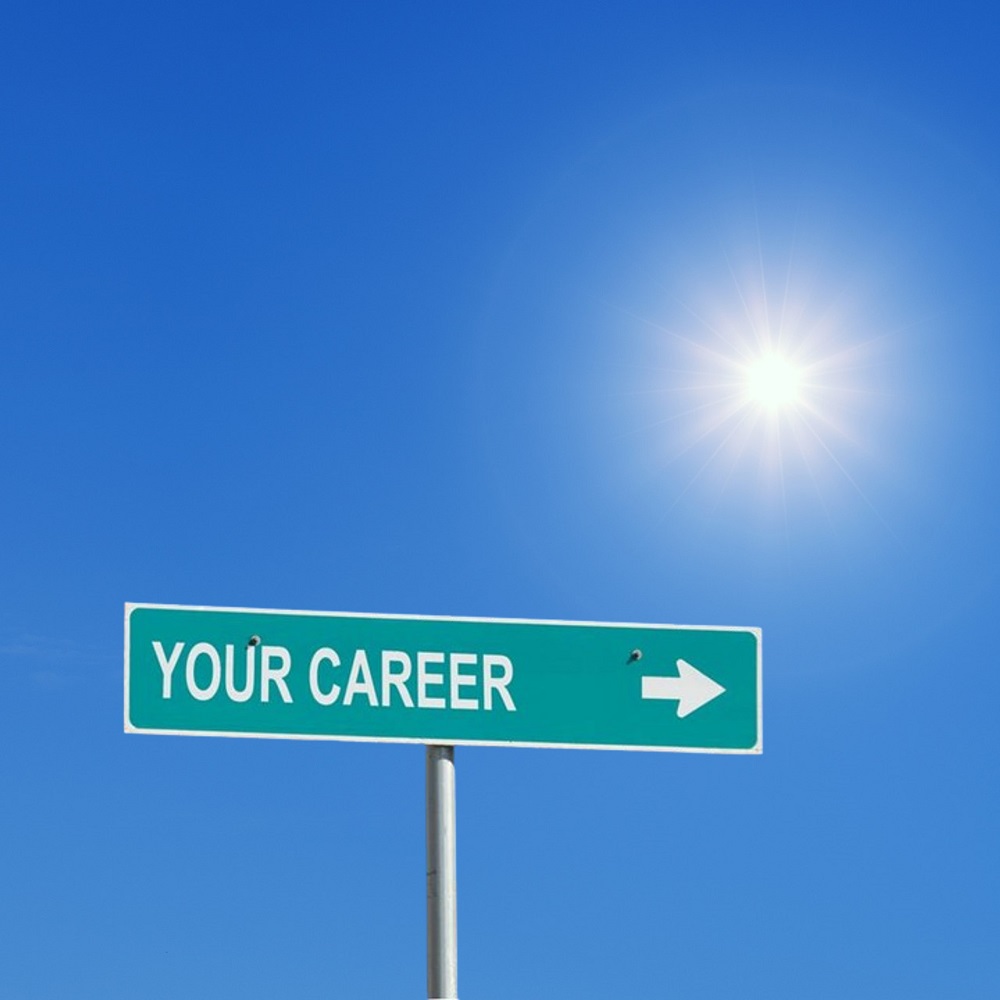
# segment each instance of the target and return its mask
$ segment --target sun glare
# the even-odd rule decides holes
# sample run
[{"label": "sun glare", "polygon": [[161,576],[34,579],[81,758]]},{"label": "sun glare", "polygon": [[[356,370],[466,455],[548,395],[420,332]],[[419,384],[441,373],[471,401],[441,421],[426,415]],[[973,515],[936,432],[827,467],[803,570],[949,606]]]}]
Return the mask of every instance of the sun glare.
[{"label": "sun glare", "polygon": [[868,503],[853,470],[879,403],[875,367],[885,347],[880,336],[871,334],[861,299],[835,287],[829,292],[815,269],[797,266],[792,256],[767,288],[767,271],[759,252],[736,266],[727,261],[728,274],[716,285],[705,284],[694,301],[676,297],[677,310],[668,325],[652,324],[654,330],[667,335],[655,341],[666,362],[649,366],[650,384],[643,406],[650,406],[648,427],[656,427],[663,443],[654,452],[677,470],[672,504],[691,492],[711,496],[717,506],[725,495],[743,502],[750,482],[770,502],[781,497],[779,509],[787,514],[789,498],[810,492],[826,511],[836,485],[847,485]]},{"label": "sun glare", "polygon": [[776,409],[788,406],[798,401],[801,387],[801,373],[783,357],[775,353],[760,358],[746,368],[746,389],[751,400],[771,409]]}]

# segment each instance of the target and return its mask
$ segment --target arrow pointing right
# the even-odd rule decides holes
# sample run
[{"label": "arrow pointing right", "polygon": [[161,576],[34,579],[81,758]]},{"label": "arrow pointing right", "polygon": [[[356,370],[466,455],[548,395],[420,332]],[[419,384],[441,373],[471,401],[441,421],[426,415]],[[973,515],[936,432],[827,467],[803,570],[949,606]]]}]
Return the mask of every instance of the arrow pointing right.
[{"label": "arrow pointing right", "polygon": [[649,700],[674,700],[678,702],[676,714],[678,718],[684,718],[725,692],[725,688],[683,659],[678,659],[676,663],[679,673],[678,677],[650,676],[642,676],[642,698]]}]

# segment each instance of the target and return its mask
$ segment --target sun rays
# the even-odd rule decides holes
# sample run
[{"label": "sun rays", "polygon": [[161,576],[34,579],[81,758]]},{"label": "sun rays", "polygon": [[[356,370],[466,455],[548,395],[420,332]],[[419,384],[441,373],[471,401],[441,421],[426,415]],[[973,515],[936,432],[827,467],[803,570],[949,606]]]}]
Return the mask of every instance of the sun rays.
[{"label": "sun rays", "polygon": [[722,278],[713,290],[706,287],[697,298],[675,299],[670,322],[643,321],[652,332],[656,361],[643,374],[644,441],[655,435],[654,450],[667,509],[694,495],[708,508],[733,501],[788,513],[790,504],[819,506],[829,518],[832,498],[846,489],[874,509],[853,469],[872,449],[870,419],[879,393],[870,376],[881,337],[864,322],[863,309],[843,288],[790,260],[779,274],[769,275],[759,245],[746,266],[738,270],[727,257]]}]

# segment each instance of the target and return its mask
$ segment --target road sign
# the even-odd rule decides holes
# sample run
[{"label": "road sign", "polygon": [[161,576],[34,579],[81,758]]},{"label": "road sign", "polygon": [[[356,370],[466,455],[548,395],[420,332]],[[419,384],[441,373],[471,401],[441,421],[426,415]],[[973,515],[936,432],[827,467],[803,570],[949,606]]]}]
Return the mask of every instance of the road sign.
[{"label": "road sign", "polygon": [[129,604],[125,610],[125,730],[130,732],[470,744],[754,753],[761,751],[761,637],[759,629],[328,613]]}]

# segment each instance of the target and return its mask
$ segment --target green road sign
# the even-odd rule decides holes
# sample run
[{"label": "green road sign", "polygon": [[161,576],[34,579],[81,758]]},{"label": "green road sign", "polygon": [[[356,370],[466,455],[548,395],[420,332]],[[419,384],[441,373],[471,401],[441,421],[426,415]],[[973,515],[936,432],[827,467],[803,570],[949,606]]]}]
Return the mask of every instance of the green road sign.
[{"label": "green road sign", "polygon": [[125,730],[130,732],[471,744],[755,753],[761,750],[761,635],[758,629],[398,616],[185,607],[129,604],[125,610]]}]

